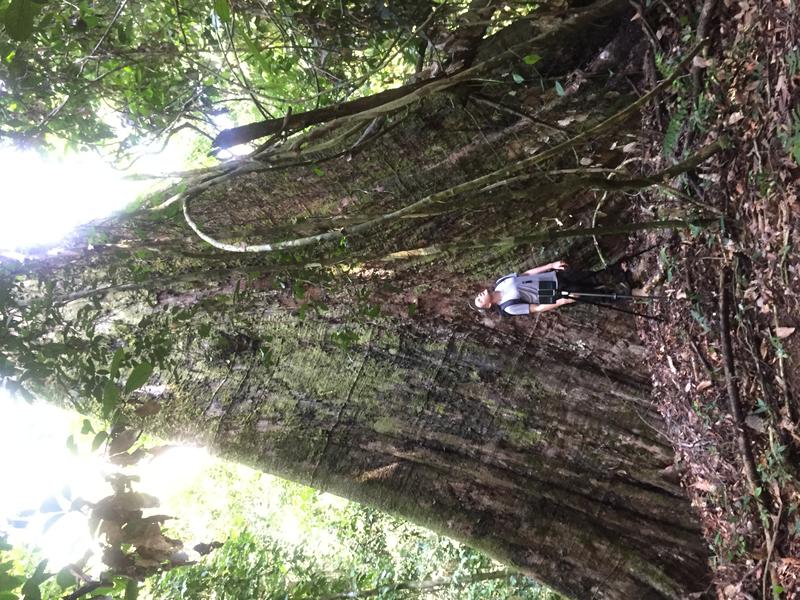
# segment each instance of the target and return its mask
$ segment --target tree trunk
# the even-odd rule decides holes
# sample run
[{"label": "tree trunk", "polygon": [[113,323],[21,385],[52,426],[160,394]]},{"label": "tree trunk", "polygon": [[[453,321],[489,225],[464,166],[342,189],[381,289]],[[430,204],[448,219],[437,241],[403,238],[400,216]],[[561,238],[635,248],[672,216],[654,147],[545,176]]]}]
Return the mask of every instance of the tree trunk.
[{"label": "tree trunk", "polygon": [[[221,455],[400,515],[465,542],[573,597],[643,598],[680,597],[705,580],[706,562],[701,535],[682,490],[665,476],[672,463],[672,450],[658,432],[662,427],[648,396],[649,384],[641,365],[646,361],[628,318],[582,310],[500,331],[478,326],[457,328],[379,319],[360,324],[355,315],[339,311],[335,319],[300,320],[284,312],[257,313],[245,322],[248,337],[261,341],[270,352],[271,364],[266,368],[254,352],[237,352],[211,364],[202,354],[204,345],[181,339],[189,361],[167,385],[172,392],[159,418],[161,432],[210,447]],[[351,342],[346,351],[336,344],[346,336]]]},{"label": "tree trunk", "polygon": [[[465,542],[574,598],[679,598],[704,589],[709,579],[705,544],[684,492],[670,475],[674,457],[650,394],[647,360],[630,316],[591,306],[568,308],[533,319],[494,321],[466,308],[480,281],[547,259],[562,258],[589,266],[596,250],[591,240],[560,241],[547,248],[492,247],[480,255],[454,252],[387,265],[377,260],[390,253],[449,240],[522,235],[551,225],[592,227],[597,201],[593,194],[522,182],[457,198],[438,213],[393,223],[377,235],[290,254],[247,256],[214,252],[197,239],[177,214],[140,212],[95,224],[93,250],[86,250],[85,232],[76,236],[61,255],[28,266],[27,295],[49,282],[66,318],[80,318],[80,308],[102,298],[102,311],[89,335],[111,351],[119,346],[162,367],[146,390],[163,408],[146,426],[162,435],[204,445],[225,457],[386,510]],[[348,144],[346,135],[333,155],[312,150],[299,161],[273,166],[212,187],[193,206],[193,216],[218,238],[264,238],[316,223],[309,217],[380,213],[495,170],[559,139],[537,123],[447,96],[435,96],[394,117],[394,126],[349,161],[339,151]],[[591,123],[611,114],[625,99],[595,78],[562,98],[520,93],[519,112],[538,102],[537,120]],[[577,150],[605,166],[619,161],[607,139]],[[608,202],[597,227],[628,218],[624,202]],[[603,250],[618,257],[622,243],[603,245]]]}]

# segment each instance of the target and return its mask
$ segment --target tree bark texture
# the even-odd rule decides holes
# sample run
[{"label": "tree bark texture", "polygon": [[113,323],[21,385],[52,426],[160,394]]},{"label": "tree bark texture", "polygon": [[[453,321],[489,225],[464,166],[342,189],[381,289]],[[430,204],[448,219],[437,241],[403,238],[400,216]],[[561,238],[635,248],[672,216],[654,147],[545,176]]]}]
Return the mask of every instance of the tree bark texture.
[{"label": "tree bark texture", "polygon": [[[167,382],[171,394],[159,418],[164,433],[204,444],[224,456],[398,514],[466,542],[575,598],[679,598],[705,580],[706,560],[700,533],[682,490],[665,476],[673,460],[671,448],[658,432],[662,425],[648,398],[649,387],[642,353],[629,319],[596,311],[524,323],[507,332],[478,326],[457,328],[376,318],[367,323],[344,311],[329,319],[302,320],[263,309],[247,319],[239,315],[250,339],[258,340],[270,353],[272,364],[264,366],[256,352],[235,352],[216,362],[203,355],[205,344],[186,340],[187,362],[176,380]],[[346,351],[338,342],[345,336],[352,342]]]},{"label": "tree bark texture", "polygon": [[[140,211],[94,224],[93,249],[86,250],[86,230],[69,241],[60,255],[26,266],[33,280],[56,282],[53,294],[68,317],[95,300],[102,301],[103,315],[95,334],[108,337],[110,346],[126,345],[136,356],[167,364],[152,381],[163,410],[147,426],[165,436],[202,444],[225,457],[381,508],[461,540],[574,598],[679,598],[704,589],[709,578],[705,545],[685,493],[669,475],[674,458],[651,398],[647,362],[631,317],[592,306],[572,307],[532,319],[498,321],[469,311],[469,299],[496,276],[560,257],[590,267],[596,255],[592,240],[562,240],[548,247],[498,247],[478,253],[456,251],[387,264],[380,259],[390,253],[443,242],[518,235],[555,227],[591,226],[598,198],[545,175],[459,197],[365,237],[294,253],[250,257],[216,252],[198,240],[175,213]],[[337,143],[267,165],[262,169],[212,187],[193,203],[193,216],[217,238],[253,240],[304,233],[391,210],[498,169],[563,139],[538,123],[451,95],[436,95],[390,115],[390,129],[349,157],[350,138],[329,134]],[[536,87],[518,90],[516,110],[571,127],[590,125],[613,113],[627,98],[595,77],[562,98]],[[622,162],[605,137],[576,150],[604,167]],[[607,202],[597,226],[612,225],[628,218],[625,200]],[[499,101],[508,94],[490,82],[479,91]],[[625,239],[603,243],[605,254],[620,256]],[[542,168],[575,167],[575,155],[553,161]]]}]

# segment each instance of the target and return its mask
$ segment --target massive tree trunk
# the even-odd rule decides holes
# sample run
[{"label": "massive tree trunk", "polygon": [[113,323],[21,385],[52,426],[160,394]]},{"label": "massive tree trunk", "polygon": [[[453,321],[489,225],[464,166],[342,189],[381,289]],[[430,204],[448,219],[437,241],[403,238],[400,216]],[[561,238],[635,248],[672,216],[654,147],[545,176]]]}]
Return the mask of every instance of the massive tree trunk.
[{"label": "massive tree trunk", "polygon": [[[281,311],[257,310],[246,322],[247,338],[261,340],[270,353],[270,365],[265,367],[257,352],[240,351],[214,363],[203,358],[203,344],[183,339],[188,361],[177,378],[167,382],[170,393],[159,419],[161,430],[213,448],[223,456],[393,512],[464,541],[574,597],[640,598],[679,597],[703,581],[707,566],[700,534],[682,490],[667,477],[673,453],[659,433],[661,425],[649,398],[645,359],[628,319],[583,311],[499,331],[479,325],[442,326],[435,323],[373,318],[361,323],[356,314],[337,308],[335,318],[299,320]],[[345,335],[351,344],[345,352],[340,342]]]},{"label": "massive tree trunk", "polygon": [[[109,349],[123,344],[134,357],[162,365],[147,391],[163,409],[145,425],[165,436],[202,444],[223,456],[393,512],[461,540],[575,598],[679,598],[704,588],[708,579],[705,545],[687,498],[671,474],[673,456],[651,398],[647,362],[630,316],[585,305],[527,320],[498,322],[466,308],[480,280],[547,259],[564,258],[589,264],[596,250],[590,239],[546,248],[494,247],[485,251],[387,262],[386,255],[450,239],[474,239],[525,232],[552,224],[589,226],[597,216],[597,199],[552,176],[509,180],[395,223],[374,235],[298,252],[253,257],[216,252],[198,240],[176,213],[142,211],[94,225],[93,248],[86,251],[85,234],[77,234],[63,255],[26,266],[32,281],[56,282],[52,294],[68,319],[102,298],[95,335]],[[610,114],[625,98],[593,77],[563,97],[531,90],[509,111],[506,92],[491,81],[480,91],[494,99],[476,104],[463,94],[429,97],[394,114],[382,135],[350,156],[345,151],[354,139],[330,131],[323,148],[210,187],[192,204],[193,217],[220,239],[270,239],[379,213],[497,170],[564,136],[558,127],[590,123]],[[615,164],[610,139],[579,150],[602,166]],[[625,202],[607,202],[597,224],[627,218]],[[607,255],[620,254],[621,241],[602,243]],[[580,61],[576,54],[565,54],[564,70]],[[550,167],[575,167],[568,156]],[[536,104],[535,121],[520,115]]]}]

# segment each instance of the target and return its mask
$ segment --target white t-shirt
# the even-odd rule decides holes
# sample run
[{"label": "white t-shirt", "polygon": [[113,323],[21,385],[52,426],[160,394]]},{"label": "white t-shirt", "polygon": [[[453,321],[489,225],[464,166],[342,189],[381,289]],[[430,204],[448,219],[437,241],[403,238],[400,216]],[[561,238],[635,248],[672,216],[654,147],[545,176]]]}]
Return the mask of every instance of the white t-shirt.
[{"label": "white t-shirt", "polygon": [[[521,300],[521,302],[508,305],[502,310],[509,315],[521,315],[530,314],[530,304],[552,303],[554,296],[554,290],[557,286],[556,270],[533,275],[522,275],[518,276],[514,273],[499,279],[495,288],[495,292],[501,292],[501,298],[499,304],[512,300]],[[548,282],[549,285],[541,286],[545,288],[540,290],[541,282]],[[544,294],[548,298],[541,298]],[[543,299],[547,301],[542,303]]]}]

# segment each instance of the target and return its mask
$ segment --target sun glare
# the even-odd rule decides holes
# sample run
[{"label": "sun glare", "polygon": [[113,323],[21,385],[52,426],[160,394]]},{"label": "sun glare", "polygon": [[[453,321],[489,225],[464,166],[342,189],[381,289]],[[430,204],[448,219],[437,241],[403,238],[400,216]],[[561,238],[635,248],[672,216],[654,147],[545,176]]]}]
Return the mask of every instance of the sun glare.
[{"label": "sun glare", "polygon": [[[77,225],[106,216],[124,207],[151,186],[151,182],[126,179],[131,173],[117,171],[96,154],[70,155],[64,158],[45,157],[33,151],[22,151],[7,147],[0,147],[0,163],[3,175],[0,185],[0,252],[19,257],[26,254],[11,254],[14,250],[55,243]],[[180,143],[157,155],[146,155],[137,164],[137,172],[164,173],[182,169],[187,149]]]},{"label": "sun glare", "polygon": [[[104,476],[120,469],[103,460],[99,453],[92,453],[89,448],[91,436],[74,435],[78,449],[77,453],[67,450],[66,439],[79,430],[83,417],[42,402],[28,403],[8,396],[0,390],[0,453],[4,458],[0,465],[0,481],[4,481],[3,492],[0,496],[0,529],[9,532],[9,541],[39,548],[51,569],[58,569],[78,559],[86,550],[93,549],[98,556],[96,541],[90,535],[86,516],[69,510],[73,499],[81,498],[94,503],[112,492]],[[207,469],[213,460],[206,451],[199,448],[176,446],[149,462],[137,466],[136,473],[140,478],[134,490],[154,494],[167,501],[180,495]],[[168,503],[157,512],[179,513],[179,508]],[[48,526],[48,522],[58,512],[66,513]],[[32,510],[37,511],[28,517],[25,513]]]},{"label": "sun glare", "polygon": [[[107,487],[100,474],[99,462],[67,451],[65,443],[70,432],[76,429],[77,416],[39,401],[30,405],[19,399],[9,397],[0,390],[0,453],[4,458],[0,465],[0,477],[4,483],[4,490],[0,497],[0,527],[10,524],[8,531],[11,543],[22,542],[29,545],[40,546],[46,558],[59,568],[79,557],[74,554],[76,548],[88,548],[92,542],[85,520],[76,514],[66,515],[48,528],[48,535],[42,538],[42,530],[50,517],[60,509],[68,510],[73,497],[80,496],[88,499]],[[29,520],[20,517],[27,511],[40,509],[46,501],[50,503],[49,512],[32,515]]]}]

